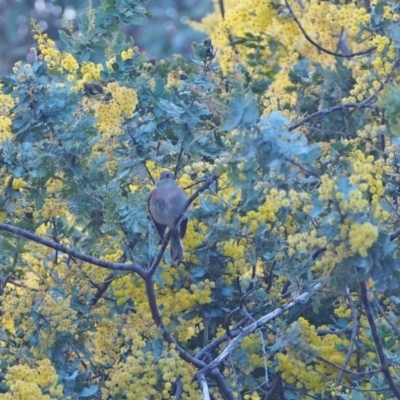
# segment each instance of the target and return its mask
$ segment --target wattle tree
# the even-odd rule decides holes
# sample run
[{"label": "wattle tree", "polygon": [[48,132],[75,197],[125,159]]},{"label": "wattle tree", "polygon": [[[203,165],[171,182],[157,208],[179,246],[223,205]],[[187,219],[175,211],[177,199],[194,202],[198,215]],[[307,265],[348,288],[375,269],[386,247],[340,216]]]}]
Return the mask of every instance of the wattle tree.
[{"label": "wattle tree", "polygon": [[[58,44],[33,22],[37,58],[32,64],[16,63],[12,74],[0,78],[0,288],[1,314],[0,399],[345,399],[399,399],[400,309],[400,251],[399,168],[400,164],[399,7],[391,1],[358,1],[219,0],[214,13],[191,25],[210,36],[201,43],[194,43],[190,61],[179,55],[167,60],[152,61],[120,32],[121,23],[135,24],[148,17],[139,0],[103,0],[100,9],[88,8],[77,30],[63,29]],[[172,262],[168,249],[172,229],[160,240],[147,209],[148,196],[164,170],[172,171],[189,198],[175,225],[188,214],[184,261]]]}]

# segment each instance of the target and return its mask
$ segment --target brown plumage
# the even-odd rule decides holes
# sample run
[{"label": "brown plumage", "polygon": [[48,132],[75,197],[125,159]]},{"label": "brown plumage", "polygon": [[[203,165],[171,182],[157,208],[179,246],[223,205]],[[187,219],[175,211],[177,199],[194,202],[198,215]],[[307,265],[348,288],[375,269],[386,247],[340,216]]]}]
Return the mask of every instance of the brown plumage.
[{"label": "brown plumage", "polygon": [[[188,197],[183,189],[175,181],[173,173],[169,171],[163,171],[155,187],[151,192],[148,199],[148,206],[150,214],[161,239],[163,240],[166,228],[172,229],[177,219],[181,216],[183,208],[187,201]],[[170,243],[170,252],[172,262],[184,260],[184,252],[181,240],[185,236],[188,220],[186,213],[181,222],[172,233]]]}]

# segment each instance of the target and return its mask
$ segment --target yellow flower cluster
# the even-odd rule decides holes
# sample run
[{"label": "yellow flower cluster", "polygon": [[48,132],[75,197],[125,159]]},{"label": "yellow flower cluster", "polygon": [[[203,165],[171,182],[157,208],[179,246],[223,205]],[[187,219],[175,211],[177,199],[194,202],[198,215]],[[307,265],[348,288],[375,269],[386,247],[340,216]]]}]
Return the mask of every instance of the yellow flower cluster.
[{"label": "yellow flower cluster", "polygon": [[321,178],[321,183],[318,189],[319,197],[320,200],[331,200],[333,197],[333,195],[335,187],[335,182],[333,178],[327,174],[324,174]]},{"label": "yellow flower cluster", "polygon": [[115,315],[112,319],[106,317],[106,316],[99,320],[96,326],[96,330],[90,337],[90,345],[92,352],[93,358],[97,363],[112,365],[116,364],[120,358],[121,354],[121,349],[124,342],[124,338],[119,332],[121,323],[119,315]]},{"label": "yellow flower cluster", "polygon": [[[107,382],[102,394],[105,398],[109,396],[113,397],[122,396],[128,400],[134,400],[141,398],[174,399],[174,395],[171,392],[172,385],[176,382],[177,378],[181,375],[183,391],[182,399],[194,399],[199,398],[199,394],[197,384],[192,382],[192,378],[195,371],[191,365],[184,362],[179,356],[173,345],[162,352],[161,358],[156,358],[153,353],[149,351],[144,353],[139,351],[133,351],[133,355],[128,357],[126,361],[118,363],[115,368],[110,370],[110,378]],[[152,364],[152,368],[147,367]]]},{"label": "yellow flower cluster", "polygon": [[131,48],[129,49],[125,51],[125,50],[121,52],[121,56],[122,60],[127,61],[125,60],[132,59],[133,55],[133,49]]},{"label": "yellow flower cluster", "polygon": [[13,288],[10,285],[5,288],[3,295],[4,301],[2,305],[2,310],[3,314],[1,318],[2,323],[11,333],[15,333],[15,326],[14,321],[22,321],[17,325],[23,332],[25,337],[15,339],[17,343],[22,343],[24,339],[29,340],[29,336],[34,329],[31,319],[26,316],[30,313],[32,301],[32,292],[25,293],[24,291]]},{"label": "yellow flower cluster", "polygon": [[[52,366],[51,361],[46,358],[42,360],[39,360],[34,368],[22,363],[10,367],[7,371],[7,383],[12,393],[7,393],[1,396],[2,399],[7,400],[13,400],[17,399],[22,400],[29,400],[33,399],[42,400],[49,400],[63,397],[63,386],[57,384],[58,376],[54,367]],[[42,390],[46,390],[50,394],[44,394]]]},{"label": "yellow flower cluster", "polygon": [[3,84],[0,83],[0,142],[1,142],[8,138],[9,139],[12,137],[11,132],[12,114],[11,116],[10,111],[14,106],[15,102],[10,94],[3,94],[2,92]]},{"label": "yellow flower cluster", "polygon": [[244,244],[247,242],[245,240],[241,240],[238,244],[234,239],[230,239],[226,241],[225,241],[223,245],[223,250],[224,254],[226,257],[230,257],[236,261],[244,257],[245,252],[245,248]]},{"label": "yellow flower cluster", "polygon": [[251,374],[253,370],[259,367],[264,367],[264,358],[260,352],[260,348],[262,344],[260,342],[260,337],[258,333],[253,333],[245,338],[241,343],[240,348],[244,349],[247,356],[250,360],[249,364],[247,368],[244,372],[247,374]]},{"label": "yellow flower cluster", "polygon": [[383,9],[384,9],[383,18],[390,20],[394,22],[398,22],[400,17],[397,11],[397,10],[392,9],[394,8],[394,4],[391,8],[389,5],[385,5]]},{"label": "yellow flower cluster", "polygon": [[362,257],[367,257],[367,251],[374,244],[378,237],[379,232],[377,227],[368,222],[362,224],[358,223],[354,223],[350,225],[350,229],[348,234],[351,248],[354,253],[358,252]]},{"label": "yellow flower cluster", "polygon": [[[200,24],[192,22],[191,24],[196,28],[204,31],[210,36],[215,47],[219,49],[219,56],[222,69],[226,73],[234,70],[234,63],[231,61],[237,62],[243,57],[255,51],[245,46],[235,46],[235,49],[229,47],[230,37],[244,37],[246,33],[262,32],[266,31],[271,22],[274,13],[269,0],[264,0],[260,1],[244,0],[237,1],[229,0],[225,4],[226,14],[224,20],[218,11],[214,14],[206,16]],[[266,60],[272,52],[267,48],[265,51]],[[215,9],[219,10],[218,2],[215,2]]]},{"label": "yellow flower cluster", "polygon": [[340,266],[342,261],[349,257],[353,255],[349,249],[346,243],[335,244],[329,243],[326,247],[326,249],[316,262],[314,263],[313,270],[321,273],[322,274],[327,275],[331,270],[337,266]]},{"label": "yellow flower cluster", "polygon": [[173,69],[167,76],[167,77],[166,89],[177,88],[175,89],[180,90],[182,89],[184,80],[183,81],[181,77],[182,71],[178,69]]},{"label": "yellow flower cluster", "polygon": [[82,81],[85,82],[89,82],[95,80],[100,80],[100,74],[103,69],[103,68],[102,64],[95,64],[92,62],[84,62],[80,68],[80,72],[82,76]]},{"label": "yellow flower cluster", "polygon": [[[252,72],[254,79],[262,73],[264,69],[269,70],[276,68],[277,74],[265,94],[263,114],[267,114],[272,111],[278,109],[282,110],[284,105],[295,105],[297,100],[296,94],[287,92],[287,87],[292,86],[288,75],[300,54],[315,63],[333,69],[332,56],[320,51],[306,39],[291,17],[285,18],[274,0],[255,1],[251,0],[230,1],[225,2],[225,17],[221,16],[218,2],[214,1],[215,12],[207,16],[199,23],[191,22],[192,26],[207,33],[211,38],[214,45],[218,50],[218,56],[220,64],[224,73],[233,72],[237,63],[244,63],[248,58],[256,53],[263,60],[255,66],[247,65],[248,70]],[[321,46],[332,51],[336,51],[341,35],[346,36],[346,45],[350,51],[357,51],[366,49],[370,45],[366,39],[359,44],[361,26],[370,23],[370,15],[364,7],[359,7],[356,2],[349,2],[340,6],[327,2],[321,2],[317,0],[308,0],[301,3],[292,3],[293,12],[301,22],[302,26],[315,42]],[[256,50],[245,44],[237,43],[232,47],[232,39],[243,38],[248,32],[255,37],[260,47]],[[283,45],[272,51],[270,47],[270,40],[271,36]],[[286,107],[284,114],[290,113]],[[357,67],[362,64],[353,62]],[[389,9],[385,15],[391,15]],[[355,79],[359,76],[354,74]],[[310,71],[315,68],[311,66]]]},{"label": "yellow flower cluster", "polygon": [[[346,354],[338,350],[338,346],[345,347],[349,346],[349,341],[333,334],[321,336],[318,335],[315,327],[302,317],[300,317],[297,322],[293,323],[289,333],[291,337],[296,336],[294,344],[286,347],[286,353],[278,353],[276,357],[278,364],[277,370],[282,372],[282,378],[290,384],[294,384],[299,388],[306,388],[309,396],[324,394],[326,388],[324,381],[320,379],[320,375],[337,377],[337,368],[331,366],[319,360],[312,360],[310,356],[317,354],[331,362],[339,366],[343,364]],[[349,366],[357,366],[357,357],[350,358]]]},{"label": "yellow flower cluster", "polygon": [[25,185],[25,181],[21,178],[16,178],[18,179],[14,179],[12,183],[12,187],[14,190],[18,190],[24,187]]},{"label": "yellow flower cluster", "polygon": [[199,335],[204,328],[202,321],[202,317],[198,316],[190,320],[186,320],[178,316],[178,325],[176,329],[177,333],[177,339],[181,342],[186,342],[188,341],[197,335]]},{"label": "yellow flower cluster", "polygon": [[58,297],[56,300],[49,294],[43,294],[41,297],[43,302],[43,306],[39,307],[38,311],[49,323],[49,327],[40,329],[40,348],[41,354],[44,354],[53,344],[56,337],[59,332],[67,332],[72,334],[76,331],[76,327],[73,323],[77,317],[77,312],[71,308],[69,298]]},{"label": "yellow flower cluster", "polygon": [[287,241],[288,239],[289,248],[288,252],[289,256],[293,256],[297,252],[304,252],[309,253],[312,248],[326,247],[327,241],[326,236],[318,237],[316,229],[311,228],[309,231],[288,235]]},{"label": "yellow flower cluster", "polygon": [[342,99],[344,103],[349,102],[361,101],[370,95],[376,95],[377,91],[383,88],[385,79],[390,71],[393,69],[396,58],[396,50],[394,45],[388,37],[376,34],[367,41],[370,46],[377,47],[373,54],[373,59],[370,63],[372,68],[365,68],[365,63],[369,63],[368,59],[365,59],[364,62],[355,63],[350,61],[345,61],[345,65],[352,70],[352,75],[356,82],[350,92],[350,97]]},{"label": "yellow flower cluster", "polygon": [[240,218],[240,222],[244,224],[249,224],[249,232],[255,232],[256,230],[261,224],[269,222],[276,222],[276,215],[281,207],[289,207],[291,203],[287,197],[287,193],[283,190],[278,191],[276,188],[272,188],[266,198],[257,211],[250,211],[244,216]]},{"label": "yellow flower cluster", "polygon": [[66,216],[68,212],[68,208],[67,203],[63,201],[61,197],[58,197],[54,198],[46,198],[41,210],[41,214],[44,219],[48,220],[53,218],[56,217]]},{"label": "yellow flower cluster", "polygon": [[132,115],[138,103],[138,99],[136,91],[133,89],[119,86],[118,82],[111,82],[106,86],[105,91],[111,94],[111,100],[106,102],[97,100],[93,103],[92,108],[98,121],[98,128],[102,135],[101,145],[103,145],[114,135],[122,134],[122,124],[125,117],[130,118]]},{"label": "yellow flower cluster", "polygon": [[281,372],[281,376],[284,381],[290,384],[294,384],[300,389],[304,387],[308,389],[308,394],[312,396],[319,394],[324,391],[324,386],[323,381],[319,378],[319,374],[315,371],[314,367],[305,363],[298,358],[294,357],[290,354],[278,353],[276,356],[278,363],[276,370]]},{"label": "yellow flower cluster", "polygon": [[57,69],[58,73],[63,73],[65,71],[69,73],[72,73],[78,70],[79,66],[77,61],[71,53],[65,52],[61,52],[55,48],[55,43],[53,40],[49,39],[47,34],[43,33],[43,31],[36,23],[33,24],[34,38],[38,43],[39,49],[50,69]]},{"label": "yellow flower cluster", "polygon": [[372,155],[366,156],[361,150],[357,150],[349,156],[349,161],[352,166],[352,172],[349,178],[350,183],[358,187],[350,193],[350,197],[348,201],[342,201],[342,195],[339,191],[336,195],[337,200],[341,201],[340,208],[344,211],[351,211],[356,212],[362,210],[367,210],[372,206],[374,209],[374,217],[379,219],[386,220],[389,216],[389,212],[383,209],[380,203],[385,191],[381,174],[390,172],[390,168],[386,168],[384,159],[375,160]]},{"label": "yellow flower cluster", "polygon": [[211,302],[212,289],[215,288],[215,284],[207,279],[201,282],[197,285],[193,284],[190,285],[190,290],[183,288],[176,291],[168,287],[158,289],[159,297],[159,303],[163,305],[164,314],[166,323],[169,323],[170,316],[178,315],[185,311],[191,310],[196,304],[207,304]]}]

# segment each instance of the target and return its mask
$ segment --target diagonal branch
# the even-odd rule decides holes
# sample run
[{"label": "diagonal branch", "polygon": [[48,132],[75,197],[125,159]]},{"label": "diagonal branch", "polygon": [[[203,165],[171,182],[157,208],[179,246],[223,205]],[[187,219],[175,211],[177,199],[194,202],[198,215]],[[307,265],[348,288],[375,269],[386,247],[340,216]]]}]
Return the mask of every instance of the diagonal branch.
[{"label": "diagonal branch", "polygon": [[0,231],[6,231],[26,238],[37,243],[41,244],[45,246],[69,255],[73,257],[100,267],[112,270],[130,271],[136,273],[144,279],[145,271],[139,265],[135,264],[115,263],[101,260],[96,258],[79,252],[71,248],[65,246],[59,243],[49,240],[25,230],[8,224],[0,223]]},{"label": "diagonal branch", "polygon": [[376,48],[375,46],[371,47],[368,49],[358,52],[352,53],[347,54],[339,53],[326,49],[320,45],[309,36],[294,13],[288,1],[289,0],[285,0],[285,3],[294,21],[297,25],[304,36],[309,42],[321,51],[327,54],[334,56],[345,58],[351,58],[353,57],[367,54],[375,50]]},{"label": "diagonal branch", "polygon": [[348,300],[351,310],[353,326],[350,343],[346,356],[341,368],[340,372],[336,381],[336,385],[339,386],[343,378],[344,372],[349,362],[352,355],[355,344],[359,326],[358,322],[357,317],[356,309],[348,287],[346,287],[346,296]]},{"label": "diagonal branch", "polygon": [[374,376],[382,371],[382,368],[379,368],[362,372],[356,372],[346,369],[341,366],[336,364],[325,358],[321,356],[316,356],[315,359],[320,361],[347,374],[356,379],[364,377],[369,377]]},{"label": "diagonal branch", "polygon": [[[159,309],[157,304],[157,300],[154,288],[154,282],[151,275],[147,275],[144,279],[146,289],[146,293],[149,304],[151,314],[156,326],[162,329],[162,336],[167,343],[174,344],[177,351],[182,359],[200,369],[205,367],[207,365],[201,360],[194,357],[178,344],[176,340],[168,330],[164,323]],[[236,400],[226,381],[220,372],[216,369],[211,370],[207,370],[209,376],[216,382],[223,399],[230,400]],[[201,376],[206,376],[204,372]]]},{"label": "diagonal branch", "polygon": [[360,281],[360,288],[361,298],[370,328],[372,338],[374,342],[379,361],[380,361],[381,369],[389,387],[397,399],[400,399],[400,390],[393,378],[391,374],[389,369],[390,363],[385,354],[383,346],[380,338],[378,332],[372,312],[370,304],[368,298],[367,289],[366,285],[364,281]]},{"label": "diagonal branch", "polygon": [[372,102],[377,98],[373,95],[358,103],[351,103],[341,104],[324,109],[316,112],[310,115],[295,123],[291,124],[288,128],[289,131],[291,131],[310,121],[311,120],[324,117],[329,114],[335,112],[342,111],[350,109],[362,109],[370,107]]},{"label": "diagonal branch", "polygon": [[[224,361],[235,348],[240,345],[243,340],[249,335],[254,332],[259,328],[265,325],[269,322],[279,317],[287,311],[293,308],[297,305],[305,302],[311,297],[312,293],[310,292],[304,292],[292,301],[281,307],[274,310],[246,327],[242,329],[241,333],[226,347],[222,353],[202,369],[200,372],[207,376],[207,373],[215,368],[223,361]],[[322,283],[318,283],[313,287],[313,291],[317,291],[322,289],[323,285]]]},{"label": "diagonal branch", "polygon": [[387,322],[392,328],[398,338],[400,338],[400,330],[389,318],[382,306],[381,306],[375,296],[373,300],[374,305]]},{"label": "diagonal branch", "polygon": [[197,378],[203,394],[203,400],[210,400],[210,394],[208,384],[204,374],[198,373]]}]

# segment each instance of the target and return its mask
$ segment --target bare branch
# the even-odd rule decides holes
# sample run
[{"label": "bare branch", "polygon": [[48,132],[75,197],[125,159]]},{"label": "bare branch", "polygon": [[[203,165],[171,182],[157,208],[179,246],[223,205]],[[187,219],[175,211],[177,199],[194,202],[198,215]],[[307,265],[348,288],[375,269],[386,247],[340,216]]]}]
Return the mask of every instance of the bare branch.
[{"label": "bare branch", "polygon": [[334,112],[343,111],[349,109],[362,109],[370,107],[372,102],[377,98],[373,95],[359,103],[351,103],[341,104],[322,110],[316,112],[310,115],[295,123],[291,124],[288,128],[289,132],[308,122],[314,119],[321,118],[325,116]]},{"label": "bare branch", "polygon": [[355,378],[366,377],[373,376],[381,372],[382,368],[361,372],[356,372],[343,368],[340,366],[321,356],[316,356],[315,358],[320,361],[326,363],[326,364],[343,372],[350,375]]},{"label": "bare branch", "polygon": [[348,287],[346,287],[346,296],[348,300],[351,309],[353,326],[350,343],[346,356],[336,382],[338,387],[343,379],[344,371],[348,364],[352,355],[355,344],[358,331],[359,324],[358,323],[356,309]]},{"label": "bare branch", "polygon": [[152,317],[157,327],[161,328],[163,331],[163,338],[169,343],[175,345],[178,352],[181,358],[199,368],[201,368],[206,365],[203,361],[197,359],[192,356],[178,344],[176,340],[168,330],[163,321],[162,316],[158,307],[157,302],[152,276],[147,275],[144,280],[145,284],[146,292]]},{"label": "bare branch", "polygon": [[205,374],[198,373],[197,376],[199,384],[203,394],[203,400],[210,400],[210,395],[208,386],[207,381],[204,375]]},{"label": "bare branch", "polygon": [[390,236],[390,239],[391,241],[399,237],[400,235],[400,228],[397,229],[397,230],[393,232]]},{"label": "bare branch", "polygon": [[288,157],[285,157],[286,161],[287,161],[291,163],[296,166],[305,173],[309,175],[313,176],[319,179],[320,179],[320,176],[317,174],[309,170],[308,170],[301,165],[301,164],[294,160]]},{"label": "bare branch", "polygon": [[221,15],[223,20],[225,19],[225,13],[224,2],[223,0],[219,0],[219,3]]},{"label": "bare branch", "polygon": [[393,378],[389,370],[390,364],[384,352],[383,346],[379,336],[376,324],[372,314],[371,307],[368,298],[367,289],[366,285],[364,281],[360,281],[360,289],[361,297],[368,322],[370,327],[371,333],[372,338],[374,342],[376,350],[380,363],[383,375],[384,375],[390,389],[393,393],[396,398],[400,400],[400,390]]},{"label": "bare branch", "polygon": [[[259,328],[263,326],[269,322],[277,318],[283,314],[287,311],[293,308],[297,305],[305,302],[311,297],[312,293],[310,292],[304,292],[295,299],[282,307],[278,308],[271,312],[244,328],[238,336],[226,347],[222,353],[211,362],[203,368],[200,372],[206,374],[207,376],[207,372],[212,370],[218,366],[221,362],[225,360],[234,349],[249,335],[254,332]],[[318,283],[312,288],[314,292],[322,289],[323,283]]]},{"label": "bare branch", "polygon": [[349,333],[352,332],[352,329],[348,328],[344,328],[336,330],[324,329],[317,329],[316,331],[318,336],[331,335],[329,334],[338,335]]},{"label": "bare branch", "polygon": [[285,0],[285,3],[294,21],[297,25],[304,36],[309,42],[321,51],[327,54],[334,56],[345,58],[351,58],[353,57],[367,54],[375,50],[377,48],[374,46],[369,48],[369,49],[358,52],[346,54],[340,53],[335,52],[324,48],[316,42],[310,37],[302,26],[300,22],[295,15],[288,1],[289,0]]},{"label": "bare branch", "polygon": [[136,264],[114,263],[106,261],[101,260],[91,256],[81,253],[71,248],[69,248],[61,244],[41,237],[37,235],[25,230],[11,225],[0,223],[0,231],[6,231],[26,238],[37,243],[41,244],[45,246],[64,253],[69,255],[73,257],[100,267],[112,270],[130,271],[136,273],[144,279],[145,271],[141,267]]},{"label": "bare branch", "polygon": [[373,301],[374,305],[387,322],[392,328],[396,334],[399,339],[400,337],[400,331],[398,327],[391,321],[383,308],[379,303],[378,300],[374,297]]}]

